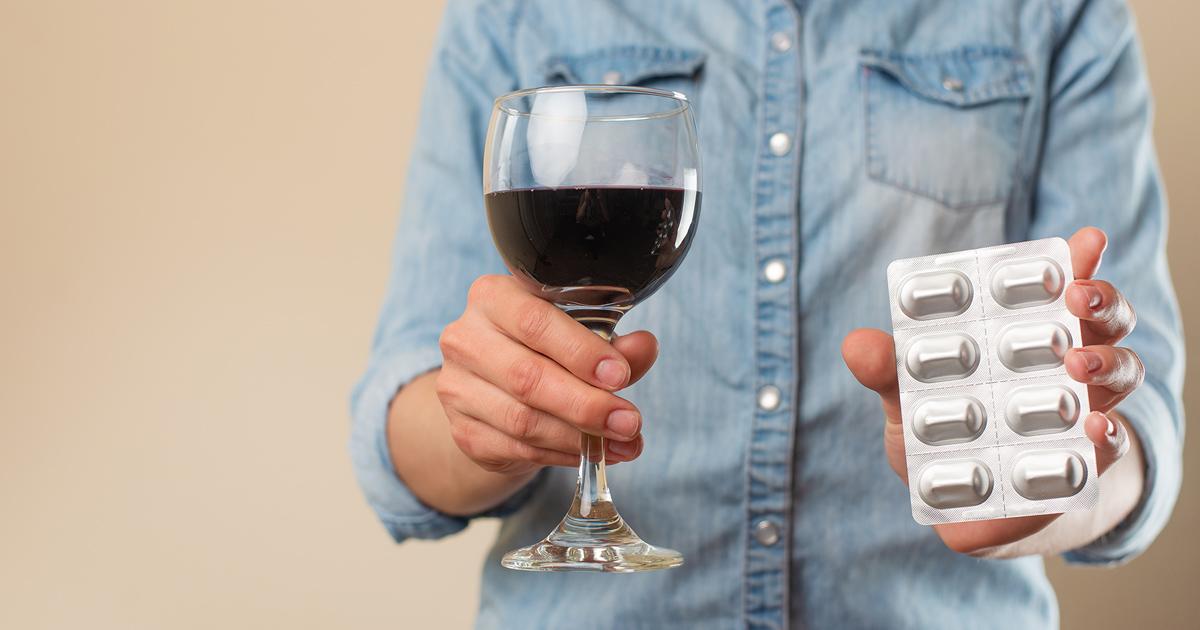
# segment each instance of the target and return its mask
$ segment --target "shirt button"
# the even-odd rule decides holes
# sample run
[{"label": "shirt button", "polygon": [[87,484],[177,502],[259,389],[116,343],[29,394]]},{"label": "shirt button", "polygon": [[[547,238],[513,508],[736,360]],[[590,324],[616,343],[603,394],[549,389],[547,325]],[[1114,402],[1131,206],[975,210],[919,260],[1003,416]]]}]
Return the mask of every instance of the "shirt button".
[{"label": "shirt button", "polygon": [[779,540],[780,536],[777,526],[769,520],[761,520],[754,526],[754,537],[761,545],[769,547],[775,545]]},{"label": "shirt button", "polygon": [[605,73],[602,77],[603,84],[608,85],[618,85],[622,80],[622,74],[618,71],[613,70]]},{"label": "shirt button", "polygon": [[792,40],[785,32],[776,32],[770,37],[770,42],[773,49],[778,52],[787,52],[792,46]]},{"label": "shirt button", "polygon": [[772,411],[778,408],[781,402],[781,393],[780,389],[772,385],[763,386],[758,392],[757,397],[757,403],[760,409],[767,411]]},{"label": "shirt button", "polygon": [[768,262],[763,268],[763,275],[767,281],[774,284],[783,281],[787,274],[787,267],[785,262],[779,259],[775,259]]},{"label": "shirt button", "polygon": [[790,151],[791,145],[791,138],[788,133],[778,132],[769,137],[769,148],[773,155],[782,157]]}]

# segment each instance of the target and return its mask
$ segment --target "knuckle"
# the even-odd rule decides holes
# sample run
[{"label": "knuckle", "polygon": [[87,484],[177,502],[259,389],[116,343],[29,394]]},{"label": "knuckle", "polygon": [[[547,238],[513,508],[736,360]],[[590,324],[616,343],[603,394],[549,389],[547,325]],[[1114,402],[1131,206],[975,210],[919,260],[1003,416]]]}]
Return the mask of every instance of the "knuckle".
[{"label": "knuckle", "polygon": [[462,324],[456,321],[446,326],[439,337],[439,347],[442,352],[444,358],[448,360],[456,359],[461,357],[464,344],[463,338],[465,334],[462,329]]},{"label": "knuckle", "polygon": [[543,303],[539,303],[529,308],[522,308],[517,324],[519,337],[527,343],[537,343],[544,339],[552,321],[549,306]]},{"label": "knuckle", "polygon": [[476,444],[474,438],[474,431],[470,426],[470,422],[467,421],[461,420],[451,420],[449,429],[452,439],[462,452],[473,459],[475,458]]},{"label": "knuckle", "polygon": [[447,375],[445,370],[441,370],[435,380],[435,392],[441,402],[446,405],[456,399],[456,388],[453,377]]},{"label": "knuckle", "polygon": [[602,395],[595,395],[591,392],[583,392],[573,397],[571,405],[572,419],[577,426],[584,429],[597,432],[603,429],[609,405],[606,397]]},{"label": "knuckle", "polygon": [[[586,337],[582,338],[578,335],[567,335],[561,342],[561,351],[563,359],[583,356],[586,351],[587,346],[585,341]],[[595,337],[594,333],[579,331],[590,336]],[[592,363],[598,362],[600,360],[597,356]]]},{"label": "knuckle", "polygon": [[498,287],[500,276],[494,275],[483,275],[474,280],[470,286],[468,292],[468,303],[473,304],[486,303],[494,294]]},{"label": "knuckle", "polygon": [[535,436],[538,426],[538,414],[534,409],[524,404],[518,402],[512,404],[506,409],[504,421],[510,435],[516,439],[523,442],[530,440]]},{"label": "knuckle", "polygon": [[528,401],[537,390],[544,375],[544,369],[541,363],[536,359],[521,359],[512,363],[509,369],[508,380],[510,392],[520,400],[524,402]]}]

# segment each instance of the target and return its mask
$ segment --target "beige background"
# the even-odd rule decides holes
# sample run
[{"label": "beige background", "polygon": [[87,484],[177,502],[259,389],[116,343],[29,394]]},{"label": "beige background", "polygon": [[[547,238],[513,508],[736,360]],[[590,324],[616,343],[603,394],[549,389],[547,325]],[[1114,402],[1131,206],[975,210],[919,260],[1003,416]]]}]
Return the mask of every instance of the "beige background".
[{"label": "beige background", "polygon": [[[441,3],[291,0],[0,0],[0,442],[0,628],[465,628],[474,616],[478,566],[495,524],[482,523],[450,541],[393,546],[359,497],[346,457],[347,392],[362,367],[382,290],[421,83]],[[1197,111],[1195,5],[1183,1],[1137,0],[1159,106],[1159,146],[1173,204],[1171,258],[1192,338],[1200,338],[1200,247]],[[1188,445],[1189,480],[1169,530],[1142,559],[1115,571],[1052,568],[1067,628],[1116,627],[1132,622],[1175,627],[1200,617],[1200,557],[1194,539],[1200,529],[1200,448]],[[1200,380],[1192,379],[1187,394],[1191,409],[1200,409]],[[1200,343],[1192,343],[1190,364],[1200,365]]]}]

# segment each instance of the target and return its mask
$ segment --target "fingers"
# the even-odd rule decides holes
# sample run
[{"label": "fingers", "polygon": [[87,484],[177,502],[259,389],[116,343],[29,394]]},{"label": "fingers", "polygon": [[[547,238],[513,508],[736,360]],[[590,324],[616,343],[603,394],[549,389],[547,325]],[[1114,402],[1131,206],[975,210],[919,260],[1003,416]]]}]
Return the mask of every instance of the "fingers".
[{"label": "fingers", "polygon": [[641,379],[657,359],[658,351],[658,342],[654,335],[646,331],[638,331],[617,337],[612,340],[613,347],[625,357],[630,366],[631,374],[628,385],[635,383]]},{"label": "fingers", "polygon": [[[544,449],[565,453],[577,459],[580,445],[580,431],[572,425],[545,412],[515,400],[497,387],[457,367],[444,367],[439,377],[438,394],[444,407],[453,409],[463,415],[485,423],[519,442]],[[628,443],[609,442],[610,460],[625,461],[634,458],[640,449],[640,435]],[[510,453],[515,457],[521,453]]]},{"label": "fingers", "polygon": [[609,392],[581,381],[557,363],[486,326],[461,319],[444,329],[441,340],[442,352],[447,364],[457,365],[499,388],[516,401],[566,421],[581,431],[627,442],[640,432],[640,415],[635,406]]},{"label": "fingers", "polygon": [[469,308],[475,308],[510,338],[556,362],[578,378],[594,386],[610,390],[621,389],[630,382],[631,368],[625,357],[610,344],[553,305],[528,293],[511,276],[482,276],[474,282],[468,295]]},{"label": "fingers", "polygon": [[510,437],[484,422],[462,414],[448,414],[451,436],[460,450],[479,466],[491,472],[510,474],[521,474],[543,466],[576,466],[579,461],[579,455],[539,448]]},{"label": "fingers", "polygon": [[894,344],[892,337],[880,329],[856,329],[848,334],[842,343],[842,355],[847,366],[859,382],[880,395],[886,417],[890,423],[900,424],[901,418],[899,403],[899,393],[895,359]]},{"label": "fingers", "polygon": [[1069,350],[1064,360],[1068,374],[1075,380],[1089,385],[1089,399],[1093,410],[1105,411],[1109,410],[1139,386],[1144,381],[1144,368],[1137,354],[1128,348],[1099,345],[1093,345]]},{"label": "fingers", "polygon": [[1102,474],[1114,463],[1127,453],[1131,444],[1128,431],[1123,422],[1098,411],[1094,411],[1088,415],[1085,421],[1085,432],[1095,446],[1096,452],[1097,474]]},{"label": "fingers", "polygon": [[1107,235],[1101,230],[1094,227],[1086,227],[1079,230],[1068,239],[1075,279],[1091,279],[1100,267],[1102,257],[1107,245]]},{"label": "fingers", "polygon": [[889,464],[902,481],[907,483],[907,466],[906,462],[893,338],[885,332],[875,329],[857,329],[848,334],[842,345],[842,352],[845,363],[860,383],[879,394],[885,417],[884,430],[884,447]]},{"label": "fingers", "polygon": [[1077,280],[1068,287],[1065,300],[1068,309],[1072,314],[1081,319],[1084,344],[1115,344],[1133,331],[1136,324],[1136,315],[1130,303],[1108,282],[1096,280]]}]

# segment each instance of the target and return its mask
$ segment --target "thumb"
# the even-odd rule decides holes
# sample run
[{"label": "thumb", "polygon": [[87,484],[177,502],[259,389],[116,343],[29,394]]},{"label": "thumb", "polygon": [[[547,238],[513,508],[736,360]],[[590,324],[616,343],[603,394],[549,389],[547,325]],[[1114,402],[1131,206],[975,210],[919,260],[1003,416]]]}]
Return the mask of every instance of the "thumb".
[{"label": "thumb", "polygon": [[863,328],[852,331],[845,338],[842,345],[842,355],[847,366],[859,382],[880,395],[884,411],[889,423],[899,424],[901,420],[899,394],[893,340],[890,335],[880,330]]},{"label": "thumb", "polygon": [[629,363],[631,372],[628,385],[635,383],[646,373],[656,360],[658,353],[658,343],[656,337],[648,331],[635,331],[635,332],[613,338],[612,343],[615,349],[623,355]]}]

